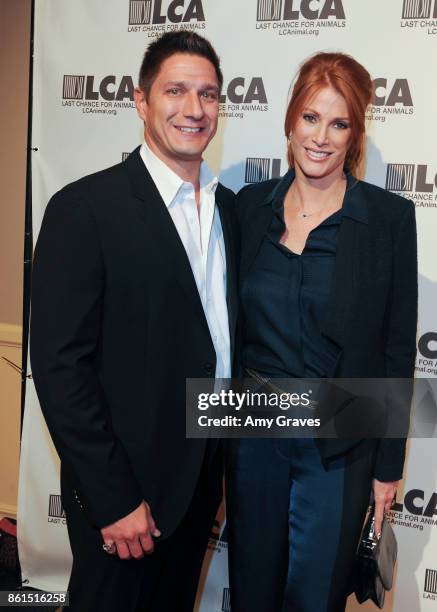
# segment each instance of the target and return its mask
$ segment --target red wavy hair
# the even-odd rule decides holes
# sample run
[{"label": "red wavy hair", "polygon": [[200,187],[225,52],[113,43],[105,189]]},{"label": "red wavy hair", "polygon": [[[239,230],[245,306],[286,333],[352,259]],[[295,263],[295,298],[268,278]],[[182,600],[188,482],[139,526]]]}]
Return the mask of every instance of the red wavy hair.
[{"label": "red wavy hair", "polygon": [[[348,54],[320,52],[306,60],[300,68],[287,109],[284,126],[287,139],[294,127],[302,110],[321,89],[327,86],[334,88],[345,100],[348,108],[351,130],[351,137],[349,149],[345,161],[346,165],[351,172],[355,172],[363,157],[365,146],[365,113],[372,96],[372,82],[368,71],[358,62]],[[288,160],[290,168],[295,164],[292,149],[288,145]]]}]

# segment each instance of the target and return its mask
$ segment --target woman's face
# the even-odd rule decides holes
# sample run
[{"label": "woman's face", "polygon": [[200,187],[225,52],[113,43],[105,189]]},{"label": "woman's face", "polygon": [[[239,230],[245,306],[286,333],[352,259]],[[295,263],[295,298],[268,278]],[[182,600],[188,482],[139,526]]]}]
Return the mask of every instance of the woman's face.
[{"label": "woman's face", "polygon": [[335,178],[342,175],[344,163],[350,143],[351,130],[348,109],[345,99],[333,87],[327,86],[317,93],[301,110],[291,134],[290,143],[293,152],[296,171],[302,171],[305,176],[312,179]]}]

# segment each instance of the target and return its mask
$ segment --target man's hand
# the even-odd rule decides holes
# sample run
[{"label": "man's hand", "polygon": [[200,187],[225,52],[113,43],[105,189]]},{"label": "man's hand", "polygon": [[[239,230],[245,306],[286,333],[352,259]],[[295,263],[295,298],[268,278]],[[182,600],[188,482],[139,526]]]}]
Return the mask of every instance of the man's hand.
[{"label": "man's hand", "polygon": [[373,489],[375,505],[375,532],[379,538],[381,532],[384,513],[389,512],[398,487],[399,481],[387,482],[382,482],[374,478],[373,483]]},{"label": "man's hand", "polygon": [[134,511],[112,524],[100,529],[104,543],[111,544],[115,544],[118,555],[121,559],[131,559],[129,558],[141,559],[146,554],[152,553],[154,549],[154,543],[152,537],[158,537],[162,534],[157,528],[151,513],[149,506],[144,500]]}]

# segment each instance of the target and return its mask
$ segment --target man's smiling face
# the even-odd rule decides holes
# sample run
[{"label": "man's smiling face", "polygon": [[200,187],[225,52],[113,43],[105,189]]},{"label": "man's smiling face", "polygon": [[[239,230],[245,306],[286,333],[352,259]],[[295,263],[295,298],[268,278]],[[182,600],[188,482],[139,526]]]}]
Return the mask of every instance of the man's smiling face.
[{"label": "man's smiling face", "polygon": [[138,112],[145,123],[145,139],[151,150],[171,168],[187,162],[201,161],[203,152],[216,132],[219,106],[219,86],[215,69],[212,63],[204,57],[186,53],[177,53],[172,55],[163,62],[147,98],[141,90],[137,89],[135,93],[135,99]]}]

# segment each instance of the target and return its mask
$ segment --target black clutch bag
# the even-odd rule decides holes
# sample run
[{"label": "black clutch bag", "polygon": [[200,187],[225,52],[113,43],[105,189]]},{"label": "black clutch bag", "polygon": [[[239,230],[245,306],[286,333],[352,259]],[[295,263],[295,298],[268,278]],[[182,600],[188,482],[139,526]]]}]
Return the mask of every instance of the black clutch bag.
[{"label": "black clutch bag", "polygon": [[392,588],[394,570],[397,554],[397,542],[393,531],[385,516],[382,524],[381,537],[377,538],[374,528],[374,508],[373,506],[363,529],[357,553],[355,572],[354,588],[356,597],[360,604],[369,599],[375,603],[381,610],[384,606],[385,592]]}]

